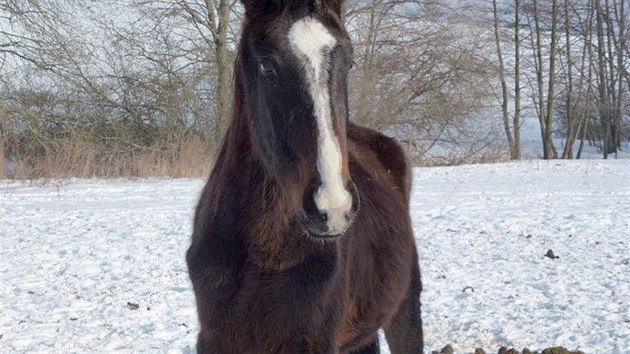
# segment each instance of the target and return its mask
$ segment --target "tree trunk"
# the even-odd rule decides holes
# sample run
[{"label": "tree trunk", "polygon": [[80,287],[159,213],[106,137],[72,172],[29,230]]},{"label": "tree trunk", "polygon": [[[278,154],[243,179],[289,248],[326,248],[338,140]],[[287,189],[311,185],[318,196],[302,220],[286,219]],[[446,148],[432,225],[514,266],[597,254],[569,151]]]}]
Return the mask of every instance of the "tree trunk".
[{"label": "tree trunk", "polygon": [[538,100],[537,98],[538,116],[543,146],[543,159],[549,159],[548,152],[545,136],[546,129],[545,126],[546,122],[544,118],[546,116],[545,111],[543,87],[544,83],[543,78],[542,46],[541,33],[538,4],[538,0],[533,0],[534,21],[536,42],[532,47],[534,51],[535,61],[537,92]]},{"label": "tree trunk", "polygon": [[552,0],[552,25],[551,32],[550,55],[549,74],[548,85],[547,104],[545,120],[545,128],[544,137],[545,153],[546,159],[550,159],[557,158],[557,152],[553,144],[553,108],[555,89],[555,70],[557,46],[557,19],[558,15],[557,0]]},{"label": "tree trunk", "polygon": [[514,84],[514,90],[515,94],[514,101],[513,131],[514,135],[514,154],[510,157],[514,160],[519,160],[521,157],[520,121],[521,109],[520,104],[521,98],[520,75],[520,36],[519,32],[520,28],[520,0],[514,0],[515,12],[515,27],[514,31],[515,51],[515,61]]},{"label": "tree trunk", "polygon": [[557,3],[557,1],[553,0],[552,17],[552,27],[550,51],[550,63],[548,84],[547,101],[545,101],[544,93],[543,64],[542,53],[543,49],[539,8],[538,5],[538,0],[533,0],[534,26],[534,30],[536,39],[533,48],[535,59],[537,94],[537,112],[540,125],[541,137],[543,145],[543,159],[550,159],[557,158],[557,152],[553,144],[552,137],[553,109],[554,81],[554,77],[556,50]]},{"label": "tree trunk", "polygon": [[608,96],[609,94],[608,102],[610,103],[609,110],[609,125],[610,133],[609,138],[605,147],[609,154],[616,154],[617,148],[617,140],[618,130],[617,128],[618,117],[616,108],[619,97],[617,97],[616,86],[617,73],[621,71],[615,68],[615,60],[614,56],[617,52],[613,48],[613,43],[616,47],[615,27],[613,23],[610,8],[609,0],[605,0],[606,37],[608,69]]},{"label": "tree trunk", "polygon": [[589,121],[587,118],[584,122],[584,124],[580,141],[580,144],[577,152],[576,159],[581,159],[582,154],[585,140],[587,137],[588,130],[589,126]]},{"label": "tree trunk", "polygon": [[369,24],[365,37],[364,49],[361,54],[361,63],[360,74],[363,82],[359,87],[359,93],[357,105],[357,111],[355,120],[361,123],[369,125],[373,124],[370,120],[372,113],[372,105],[368,103],[375,98],[373,97],[374,79],[374,57],[378,31],[377,30],[377,4],[372,0],[366,9],[369,15]]},{"label": "tree trunk", "polygon": [[[587,16],[584,24],[583,35],[584,39],[582,51],[582,55],[580,69],[580,76],[578,84],[578,95],[574,106],[576,107],[575,116],[579,117],[578,126],[573,135],[571,140],[567,142],[573,146],[579,135],[581,137],[580,148],[576,157],[580,159],[585,137],[585,133],[588,128],[588,122],[590,110],[590,102],[592,90],[592,70],[593,66],[592,41],[593,15],[594,11],[593,0],[589,0],[587,8]],[[584,85],[585,81],[587,86],[586,93],[584,93]],[[585,68],[588,63],[588,70]]]},{"label": "tree trunk", "polygon": [[[619,10],[615,5],[615,19],[616,19],[619,31],[619,35],[616,41],[617,61],[617,82],[618,86],[617,90],[617,100],[615,109],[616,115],[616,126],[621,127],[622,122],[621,122],[623,113],[622,110],[622,104],[624,92],[623,91],[623,72],[626,64],[625,63],[626,56],[624,54],[624,49],[626,45],[625,28],[626,21],[625,10],[625,0],[619,0]],[[623,134],[617,133],[615,141],[615,154],[621,147],[621,135]]]},{"label": "tree trunk", "polygon": [[[230,2],[227,0],[221,0],[219,4],[218,13],[218,20],[216,34],[214,37],[215,47],[215,54],[217,66],[217,84],[216,88],[217,106],[216,122],[215,126],[214,139],[216,145],[220,143],[229,123],[231,116],[231,92],[232,64],[227,41],[229,28]],[[206,0],[209,7],[210,0]],[[207,9],[211,10],[211,6]]]},{"label": "tree trunk", "polygon": [[608,101],[607,82],[605,63],[606,59],[604,37],[603,18],[605,15],[602,10],[600,0],[595,0],[596,10],[596,30],[598,41],[597,49],[598,75],[599,83],[598,81],[599,103],[598,107],[602,129],[602,144],[603,158],[608,159],[608,151],[607,147],[610,139],[610,109]]},{"label": "tree trunk", "polygon": [[564,0],[564,22],[565,30],[566,52],[567,60],[566,64],[567,70],[566,107],[567,130],[564,150],[562,154],[563,159],[573,159],[573,143],[575,139],[575,133],[577,126],[577,121],[574,116],[573,103],[572,94],[573,96],[573,77],[571,48],[570,22],[569,19],[569,7],[568,0]]},{"label": "tree trunk", "polygon": [[511,132],[508,108],[509,99],[506,80],[505,79],[505,70],[501,47],[497,6],[496,0],[493,0],[493,8],[495,40],[496,47],[499,65],[499,75],[501,86],[501,103],[503,124],[509,147],[511,159],[515,159],[514,157],[516,154],[514,140]]}]

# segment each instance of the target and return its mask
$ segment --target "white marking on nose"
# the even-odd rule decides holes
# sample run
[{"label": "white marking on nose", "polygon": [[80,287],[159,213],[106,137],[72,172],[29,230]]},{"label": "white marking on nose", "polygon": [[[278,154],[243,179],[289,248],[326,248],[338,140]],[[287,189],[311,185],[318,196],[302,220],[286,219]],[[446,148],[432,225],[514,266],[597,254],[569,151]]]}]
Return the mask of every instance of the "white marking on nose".
[{"label": "white marking on nose", "polygon": [[342,175],[342,156],[340,146],[333,128],[330,97],[328,89],[330,52],[338,42],[321,22],[309,17],[305,17],[294,23],[289,31],[288,38],[292,51],[300,60],[305,72],[308,89],[314,104],[314,113],[317,119],[318,135],[318,153],[317,166],[322,184],[314,196],[315,203],[321,212],[326,212],[328,219],[328,227],[331,234],[343,233],[348,226],[346,215],[352,208],[352,197],[344,185]]}]

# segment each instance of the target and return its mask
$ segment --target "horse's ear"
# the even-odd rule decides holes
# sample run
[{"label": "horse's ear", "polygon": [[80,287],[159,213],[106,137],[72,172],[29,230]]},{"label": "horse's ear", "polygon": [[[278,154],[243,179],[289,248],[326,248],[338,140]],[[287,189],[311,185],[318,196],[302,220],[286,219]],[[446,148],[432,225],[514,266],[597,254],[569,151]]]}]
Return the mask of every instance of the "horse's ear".
[{"label": "horse's ear", "polygon": [[248,14],[254,14],[260,11],[260,9],[264,8],[266,5],[268,1],[264,0],[240,0],[243,5],[245,9]]}]

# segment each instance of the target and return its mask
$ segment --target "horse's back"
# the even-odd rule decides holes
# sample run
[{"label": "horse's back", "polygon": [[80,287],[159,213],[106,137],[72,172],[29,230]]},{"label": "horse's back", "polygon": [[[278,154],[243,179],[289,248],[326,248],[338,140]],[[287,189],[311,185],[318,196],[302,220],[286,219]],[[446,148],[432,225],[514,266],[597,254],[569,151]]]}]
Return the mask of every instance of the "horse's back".
[{"label": "horse's back", "polygon": [[398,188],[400,188],[407,201],[408,199],[411,186],[411,175],[410,166],[405,153],[401,145],[394,139],[386,136],[378,131],[352,123],[348,124],[348,137],[351,144],[350,150],[355,152],[356,158],[365,162],[370,159],[366,155],[372,155],[378,162],[380,166],[391,177]]}]

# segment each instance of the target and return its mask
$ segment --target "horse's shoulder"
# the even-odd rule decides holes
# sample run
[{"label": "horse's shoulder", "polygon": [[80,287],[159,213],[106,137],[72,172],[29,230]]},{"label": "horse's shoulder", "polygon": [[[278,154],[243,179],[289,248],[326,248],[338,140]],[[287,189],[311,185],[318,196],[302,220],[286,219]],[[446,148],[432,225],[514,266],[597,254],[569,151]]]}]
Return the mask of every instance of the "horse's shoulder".
[{"label": "horse's shoulder", "polygon": [[410,164],[402,146],[393,138],[387,136],[375,130],[352,123],[348,125],[348,137],[351,141],[374,154],[380,164],[393,178],[397,186],[403,190],[405,197],[409,195],[411,184],[411,179]]}]

